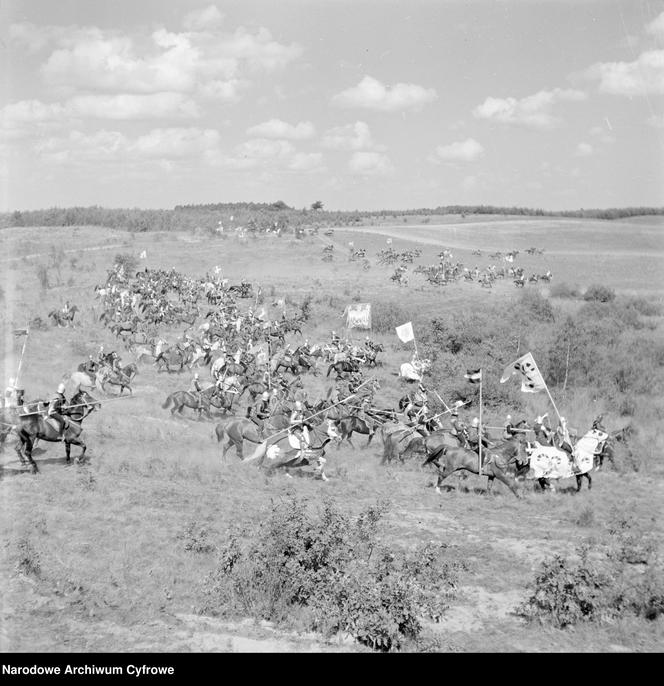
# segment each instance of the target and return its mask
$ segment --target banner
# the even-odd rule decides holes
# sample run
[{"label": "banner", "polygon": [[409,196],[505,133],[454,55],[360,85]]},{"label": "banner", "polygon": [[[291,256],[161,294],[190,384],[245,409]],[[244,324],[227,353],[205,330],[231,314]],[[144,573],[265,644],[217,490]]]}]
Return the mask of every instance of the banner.
[{"label": "banner", "polygon": [[347,306],[345,313],[346,317],[346,328],[351,329],[355,328],[360,329],[371,329],[371,303],[356,303]]},{"label": "banner", "polygon": [[147,259],[147,252],[148,251],[144,250],[140,253],[140,259]]},{"label": "banner", "polygon": [[480,383],[482,379],[482,372],[481,368],[476,370],[467,370],[467,372],[464,376],[469,382],[473,384]]},{"label": "banner", "polygon": [[396,328],[396,333],[399,339],[403,342],[407,342],[411,341],[415,339],[413,330],[412,326],[412,322],[409,322]]},{"label": "banner", "polygon": [[515,373],[520,373],[522,381],[521,390],[523,392],[535,393],[546,389],[546,384],[531,353],[528,352],[513,363],[506,367],[500,380],[501,384],[505,382]]}]

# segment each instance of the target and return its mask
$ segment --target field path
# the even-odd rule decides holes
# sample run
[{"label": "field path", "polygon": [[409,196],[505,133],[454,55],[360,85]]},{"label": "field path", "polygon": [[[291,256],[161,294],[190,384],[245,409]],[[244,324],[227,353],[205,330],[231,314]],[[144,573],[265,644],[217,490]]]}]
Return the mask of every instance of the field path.
[{"label": "field path", "polygon": [[[453,234],[459,229],[464,229],[470,226],[488,228],[506,224],[515,225],[514,221],[496,221],[494,222],[479,222],[438,225],[433,226],[424,224],[398,225],[387,227],[370,227],[362,226],[354,227],[350,230],[340,227],[336,230],[385,236],[417,243],[432,245],[460,250],[468,250],[472,248],[468,240],[461,242]],[[546,255],[570,256],[582,254],[595,255],[610,255],[619,256],[628,253],[632,257],[647,257],[664,256],[664,250],[633,250],[629,248],[619,250],[602,248],[601,245],[583,250],[576,247],[570,250],[546,248]],[[436,231],[445,234],[445,238],[434,238],[411,232],[414,228],[430,231]],[[502,245],[488,245],[480,238],[483,250],[505,250]],[[523,227],[532,227],[533,222],[524,222]],[[498,239],[504,242],[505,236],[498,235]]]}]

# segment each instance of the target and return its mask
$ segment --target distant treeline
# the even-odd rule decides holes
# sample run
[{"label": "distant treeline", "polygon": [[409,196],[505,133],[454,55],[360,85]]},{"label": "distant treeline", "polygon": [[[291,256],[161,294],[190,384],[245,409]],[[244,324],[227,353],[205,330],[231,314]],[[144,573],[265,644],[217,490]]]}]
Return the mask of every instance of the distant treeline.
[{"label": "distant treeline", "polygon": [[306,227],[352,226],[366,221],[371,218],[428,217],[438,215],[497,215],[590,218],[609,220],[645,215],[664,215],[664,208],[642,207],[556,211],[519,207],[500,207],[488,205],[468,206],[456,205],[404,210],[356,211],[331,211],[322,209],[322,202],[318,201],[310,208],[296,209],[281,201],[271,203],[223,203],[192,205],[179,205],[170,210],[112,209],[96,206],[88,207],[54,208],[0,214],[0,228],[15,226],[60,226],[93,225],[139,232],[147,231],[202,230],[215,231],[221,227],[226,231],[241,227],[251,231],[266,231],[276,229],[286,232]]}]

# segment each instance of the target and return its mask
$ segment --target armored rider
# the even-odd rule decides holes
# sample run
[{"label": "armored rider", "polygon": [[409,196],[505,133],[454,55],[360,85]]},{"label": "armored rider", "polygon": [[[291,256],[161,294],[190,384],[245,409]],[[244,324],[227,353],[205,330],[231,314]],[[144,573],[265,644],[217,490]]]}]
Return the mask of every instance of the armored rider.
[{"label": "armored rider", "polygon": [[67,421],[63,415],[64,408],[67,402],[65,395],[65,383],[60,383],[57,388],[56,392],[50,400],[47,415],[47,417],[54,419],[57,423],[59,436],[61,436],[67,425]]}]

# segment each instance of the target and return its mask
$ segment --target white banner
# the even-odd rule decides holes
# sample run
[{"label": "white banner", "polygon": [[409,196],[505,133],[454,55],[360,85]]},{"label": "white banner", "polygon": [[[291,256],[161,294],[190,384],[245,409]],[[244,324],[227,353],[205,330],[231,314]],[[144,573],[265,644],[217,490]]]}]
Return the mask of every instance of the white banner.
[{"label": "white banner", "polygon": [[409,322],[396,328],[396,333],[399,338],[402,342],[408,342],[414,340],[414,332],[412,326],[412,322]]},{"label": "white banner", "polygon": [[517,372],[521,374],[522,381],[521,390],[523,392],[535,393],[546,389],[546,384],[530,351],[510,365],[506,367],[500,380],[501,383],[506,382],[511,376]]},{"label": "white banner", "polygon": [[360,329],[371,329],[371,303],[357,303],[356,304],[348,305],[345,312],[346,318],[346,328],[349,329],[355,328]]}]

